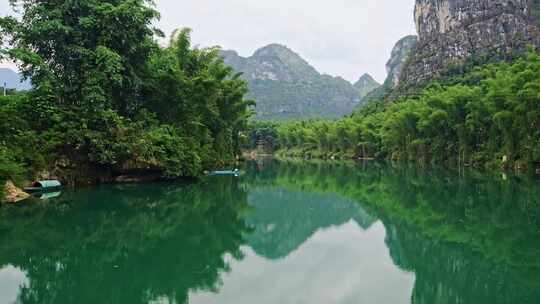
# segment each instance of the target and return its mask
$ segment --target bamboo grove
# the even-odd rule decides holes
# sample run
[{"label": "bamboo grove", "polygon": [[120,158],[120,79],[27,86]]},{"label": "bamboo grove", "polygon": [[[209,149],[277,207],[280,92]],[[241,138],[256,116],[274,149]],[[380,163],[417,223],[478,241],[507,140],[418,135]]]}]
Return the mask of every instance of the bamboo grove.
[{"label": "bamboo grove", "polygon": [[524,169],[540,167],[540,55],[531,48],[527,53],[510,62],[501,62],[482,65],[471,69],[466,73],[444,78],[432,83],[417,96],[402,99],[392,103],[374,101],[351,116],[335,121],[322,120],[295,122],[276,125],[277,139],[283,155],[307,157],[332,157],[377,158],[429,163],[446,163],[473,166],[511,167]]},{"label": "bamboo grove", "polygon": [[26,178],[43,171],[73,184],[99,182],[123,172],[154,172],[168,178],[197,176],[206,168],[222,165],[234,159],[238,151],[239,133],[246,125],[253,102],[244,98],[248,86],[221,59],[218,48],[195,48],[191,45],[189,28],[176,31],[165,48],[157,42],[165,35],[152,25],[160,17],[150,0],[66,1],[38,1],[23,0],[10,2],[22,16],[0,18],[0,59],[16,62],[22,74],[32,82],[33,90],[0,98],[0,180]]}]

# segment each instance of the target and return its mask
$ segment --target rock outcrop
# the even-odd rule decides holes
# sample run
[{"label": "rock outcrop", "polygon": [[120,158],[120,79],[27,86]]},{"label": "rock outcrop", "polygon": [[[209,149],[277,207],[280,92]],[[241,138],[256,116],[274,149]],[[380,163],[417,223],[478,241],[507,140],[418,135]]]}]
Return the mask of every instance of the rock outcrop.
[{"label": "rock outcrop", "polygon": [[413,86],[436,77],[451,65],[462,64],[468,60],[485,57],[505,59],[523,50],[529,45],[540,46],[540,33],[538,25],[538,9],[540,1],[536,0],[416,0],[415,19],[419,40],[400,78],[401,86],[406,87]]},{"label": "rock outcrop", "polygon": [[19,188],[14,185],[11,181],[7,181],[4,186],[4,193],[5,195],[1,202],[8,203],[15,203],[23,200],[28,198],[30,195],[23,191]]}]

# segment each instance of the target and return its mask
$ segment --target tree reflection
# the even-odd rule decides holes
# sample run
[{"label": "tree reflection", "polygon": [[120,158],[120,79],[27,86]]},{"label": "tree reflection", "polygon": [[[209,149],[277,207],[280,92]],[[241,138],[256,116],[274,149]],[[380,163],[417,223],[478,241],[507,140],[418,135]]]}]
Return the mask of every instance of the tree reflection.
[{"label": "tree reflection", "polygon": [[20,303],[151,303],[157,300],[166,303],[188,303],[188,295],[195,291],[219,291],[222,275],[230,269],[227,261],[243,259],[241,247],[249,244],[258,255],[271,260],[282,259],[301,246],[318,230],[354,221],[367,230],[378,218],[386,228],[386,244],[395,265],[417,275],[411,298],[413,303],[457,303],[470,304],[537,303],[540,298],[540,188],[537,180],[518,176],[508,177],[470,172],[460,175],[444,170],[369,165],[281,162],[270,162],[248,164],[247,174],[240,180],[232,178],[211,178],[195,184],[158,184],[88,189],[68,193],[47,203],[11,207],[0,210],[0,265],[12,265],[26,272],[29,282],[20,292]]},{"label": "tree reflection", "polygon": [[[312,193],[331,193],[352,199],[374,216],[382,220],[387,230],[387,244],[395,264],[403,269],[415,272],[417,279],[413,295],[413,303],[537,303],[540,298],[540,188],[536,179],[524,176],[499,176],[469,171],[462,175],[446,170],[422,169],[411,167],[391,167],[374,163],[362,166],[351,164],[290,162],[286,163],[272,162],[264,166],[275,171],[274,185],[287,189],[299,189]],[[259,183],[267,185],[267,181],[254,179]]]},{"label": "tree reflection", "polygon": [[121,187],[106,187],[72,193],[48,204],[17,207],[2,210],[0,265],[12,264],[25,270],[31,282],[20,293],[20,303],[148,303],[153,300],[166,299],[171,303],[187,303],[188,291],[197,289],[216,290],[219,286],[219,275],[229,268],[223,257],[226,253],[237,259],[243,258],[239,248],[244,243],[243,236],[248,231],[241,215],[247,211],[246,192],[242,190],[234,179],[215,179],[202,184],[192,185],[152,185]]}]

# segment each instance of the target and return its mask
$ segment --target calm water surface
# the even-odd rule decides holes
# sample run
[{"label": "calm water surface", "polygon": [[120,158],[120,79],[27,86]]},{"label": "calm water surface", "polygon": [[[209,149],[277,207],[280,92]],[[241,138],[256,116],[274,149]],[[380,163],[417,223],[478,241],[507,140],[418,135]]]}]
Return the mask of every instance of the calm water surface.
[{"label": "calm water surface", "polygon": [[199,183],[170,183],[123,186],[108,186],[63,192],[60,196],[0,209],[0,303],[194,303],[246,304],[258,303],[311,304],[315,303],[436,304],[483,304],[540,303],[540,181],[525,177],[491,175],[468,172],[460,176],[452,172],[376,165],[293,163],[262,161],[247,164],[245,175],[239,178],[219,177],[205,178]]}]

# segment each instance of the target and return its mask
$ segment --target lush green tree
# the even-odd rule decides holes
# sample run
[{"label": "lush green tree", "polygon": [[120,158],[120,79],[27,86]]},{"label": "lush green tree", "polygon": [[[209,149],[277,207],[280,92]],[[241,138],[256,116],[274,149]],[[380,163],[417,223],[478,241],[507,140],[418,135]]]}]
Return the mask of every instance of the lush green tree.
[{"label": "lush green tree", "polygon": [[254,105],[253,101],[244,99],[247,89],[247,84],[229,67],[224,64],[220,56],[218,48],[198,49],[191,48],[190,29],[182,29],[173,33],[169,47],[155,52],[150,61],[150,73],[147,80],[143,107],[156,114],[157,118],[162,122],[176,127],[181,135],[195,139],[201,147],[202,151],[208,159],[218,163],[220,159],[231,160],[239,148],[239,133],[247,127],[247,121],[251,114],[250,107]]},{"label": "lush green tree", "polygon": [[242,146],[243,149],[252,150],[262,147],[269,152],[274,151],[278,148],[278,124],[274,122],[262,121],[253,120],[249,122],[246,134],[243,136],[245,137]]},{"label": "lush green tree", "polygon": [[0,117],[7,118],[0,123],[3,145],[30,174],[42,171],[73,184],[107,181],[124,174],[150,174],[169,178],[198,176],[206,168],[221,166],[233,160],[239,149],[241,131],[246,129],[253,102],[244,98],[248,86],[232,69],[224,64],[218,53],[218,48],[201,49],[192,48],[188,29],[175,32],[168,47],[162,49],[154,39],[162,34],[151,25],[159,16],[150,0],[64,1],[46,1],[18,0],[11,3],[20,8],[21,18],[8,17],[0,18],[0,57],[16,62],[24,76],[31,79],[34,89],[26,94],[10,98],[0,104]]},{"label": "lush green tree", "polygon": [[133,114],[139,103],[140,90],[146,70],[146,62],[156,45],[153,40],[153,31],[151,24],[159,15],[149,0],[116,0],[98,1],[88,0],[80,1],[12,0],[13,4],[22,7],[23,13],[20,21],[12,17],[2,18],[2,33],[12,47],[4,52],[9,58],[17,61],[24,76],[29,77],[37,88],[50,90],[56,105],[71,106],[84,106],[90,110],[115,108],[122,115]]}]

